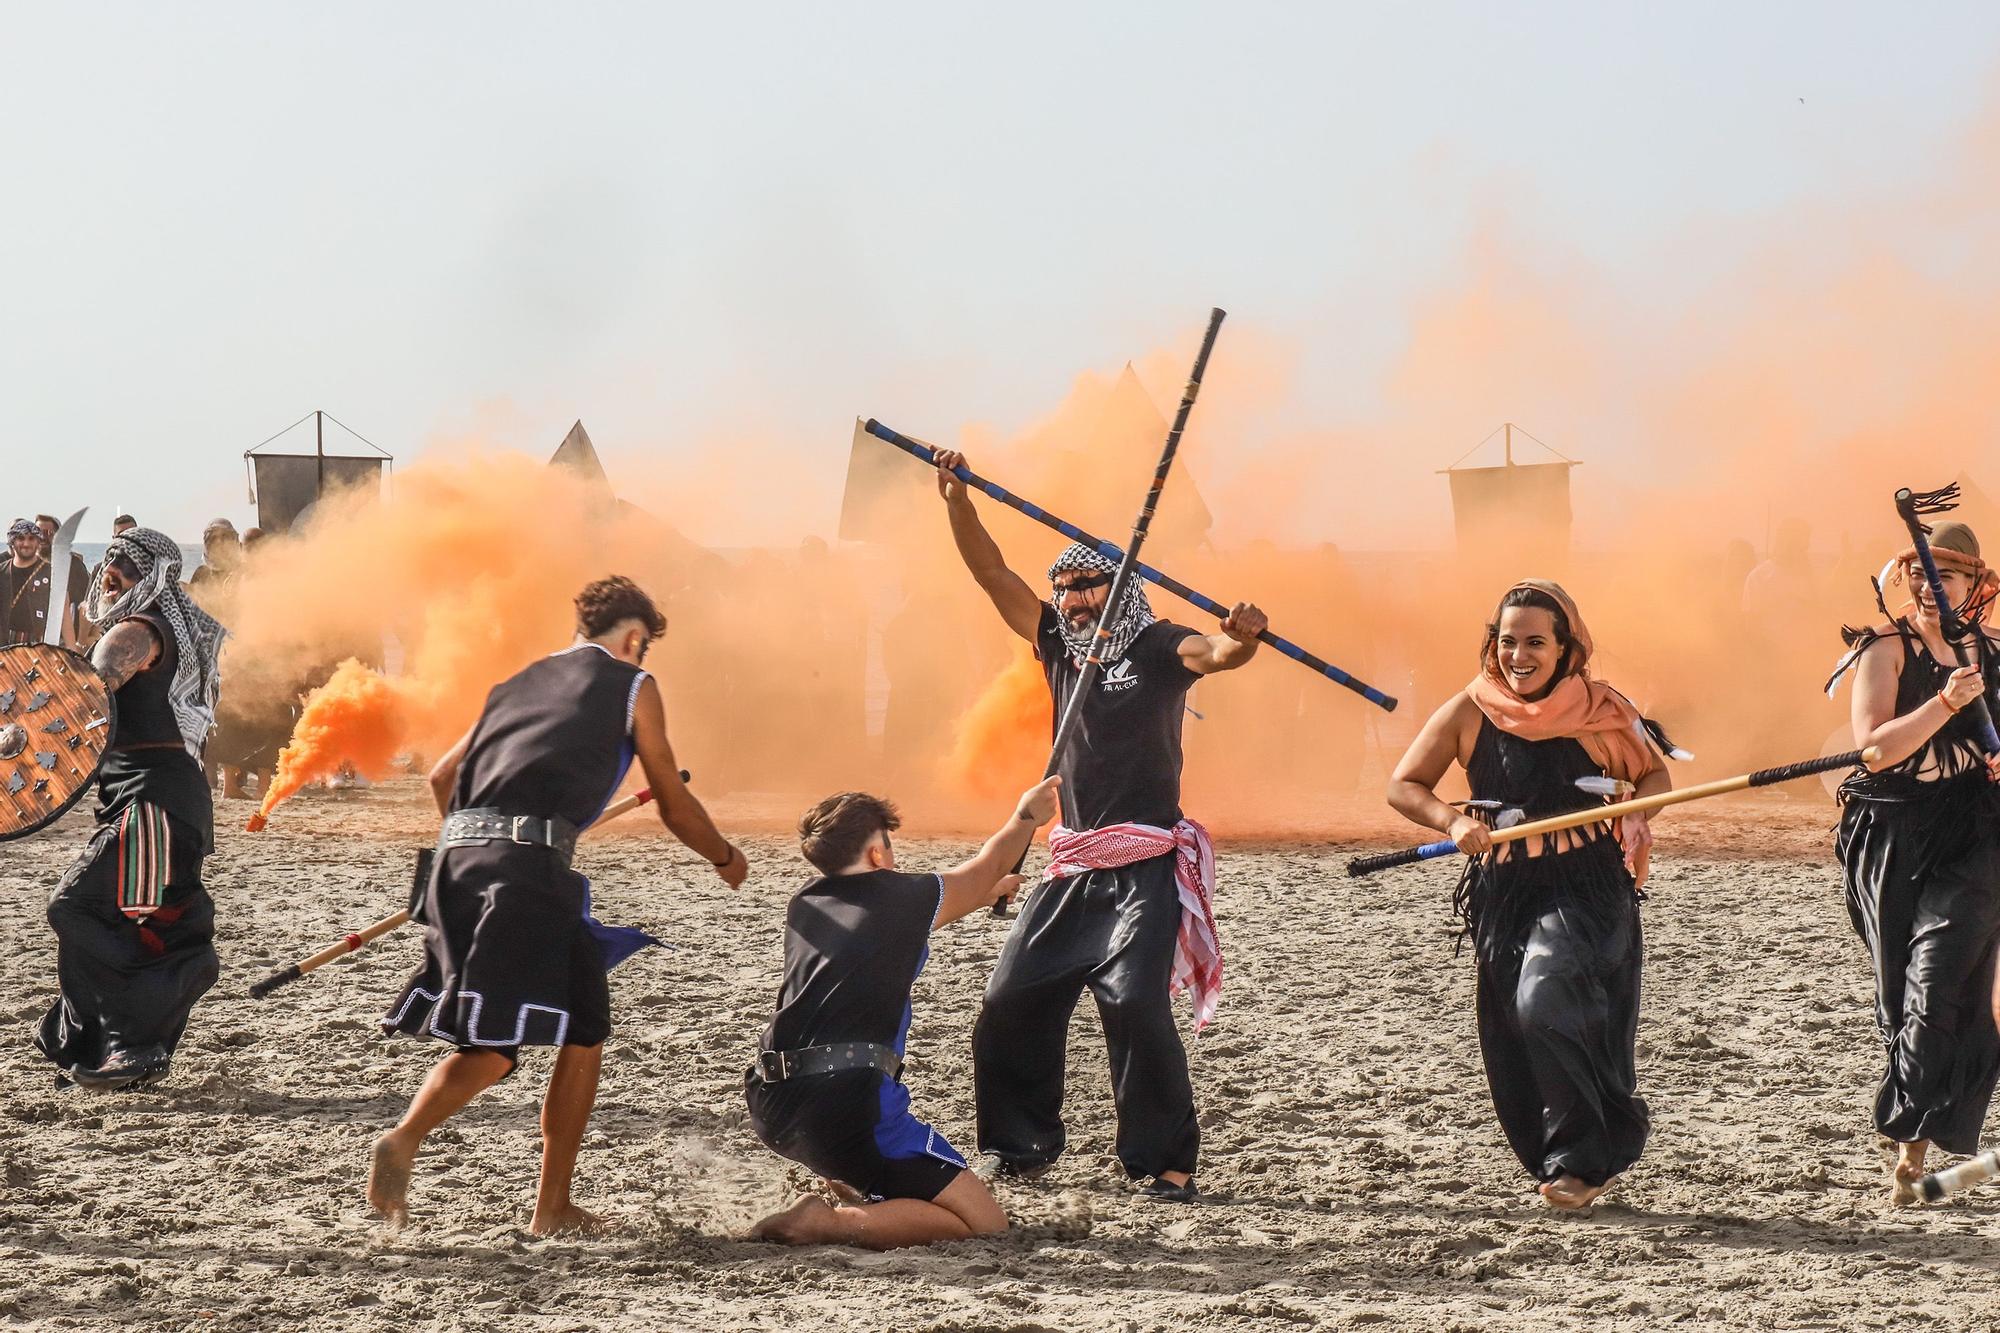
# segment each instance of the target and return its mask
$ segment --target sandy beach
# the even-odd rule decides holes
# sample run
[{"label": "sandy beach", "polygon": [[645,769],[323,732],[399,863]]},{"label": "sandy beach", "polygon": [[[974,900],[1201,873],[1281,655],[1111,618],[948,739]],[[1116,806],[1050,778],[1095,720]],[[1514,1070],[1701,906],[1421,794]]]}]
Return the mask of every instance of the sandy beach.
[{"label": "sandy beach", "polygon": [[[104,1096],[58,1087],[28,1037],[53,992],[53,944],[40,915],[47,889],[87,836],[87,815],[0,851],[0,900],[12,949],[0,969],[9,1036],[0,1050],[0,1320],[46,1328],[1142,1330],[1179,1328],[1646,1329],[1991,1328],[2000,1309],[2000,1190],[1929,1210],[1892,1210],[1869,1114],[1877,1061],[1865,957],[1849,930],[1827,839],[1834,812],[1815,792],[1711,804],[1665,821],[1646,920],[1650,946],[1639,1070],[1656,1122],[1647,1156],[1589,1216],[1552,1215],[1531,1191],[1488,1112],[1473,1029],[1470,959],[1454,958],[1447,867],[1416,867],[1358,883],[1342,875],[1343,844],[1224,845],[1219,902],[1229,966],[1219,1021],[1191,1045],[1204,1137],[1201,1207],[1137,1201],[1112,1158],[1104,1052],[1086,1005],[1076,1020],[1070,1067],[1071,1154],[1043,1182],[1001,1190],[1018,1229],[1004,1238],[888,1255],[739,1243],[730,1237],[799,1183],[749,1133],[739,1081],[777,986],[783,904],[801,865],[773,822],[749,841],[754,877],[732,894],[643,814],[593,838],[579,855],[604,919],[643,925],[677,947],[644,953],[613,974],[616,1028],[579,1170],[580,1200],[620,1223],[602,1239],[542,1241],[526,1234],[546,1052],[436,1136],[415,1175],[412,1227],[393,1235],[368,1216],[360,1194],[367,1143],[397,1116],[437,1049],[379,1037],[374,1021],[412,964],[418,941],[401,933],[260,1003],[245,988],[269,970],[399,906],[412,853],[435,826],[407,779],[357,794],[310,795],[283,808],[262,836],[239,832],[248,804],[226,803],[209,883],[217,899],[224,978],[198,1010],[171,1081],[151,1091]],[[971,1150],[969,1028],[1004,929],[982,915],[940,934],[916,997],[910,1077],[918,1110]],[[905,865],[944,862],[968,844],[909,839]],[[725,828],[757,811],[717,805]]]}]

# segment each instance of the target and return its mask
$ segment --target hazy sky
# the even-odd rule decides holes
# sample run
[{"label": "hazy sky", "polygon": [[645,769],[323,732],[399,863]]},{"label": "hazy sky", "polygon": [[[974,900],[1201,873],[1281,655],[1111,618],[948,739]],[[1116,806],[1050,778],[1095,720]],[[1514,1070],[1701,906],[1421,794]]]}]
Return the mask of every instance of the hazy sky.
[{"label": "hazy sky", "polygon": [[[215,512],[246,520],[239,453],[304,412],[322,406],[408,461],[432,439],[476,433],[546,453],[581,415],[614,472],[725,432],[826,442],[779,487],[838,488],[851,418],[872,413],[919,431],[977,420],[1016,426],[1050,409],[1076,374],[1192,337],[1211,303],[1299,347],[1298,413],[1362,412],[1407,335],[1412,303],[1460,273],[1474,228],[1499,213],[1514,232],[1656,298],[1664,252],[1684,283],[1689,236],[1715,238],[1697,261],[1728,267],[1733,223],[1935,168],[1939,145],[1991,105],[2000,63],[2000,5],[1707,5],[1220,5],[59,5],[0,6],[0,510],[94,509],[88,537],[121,505],[188,539]],[[1471,440],[1422,442],[1442,463]]]}]

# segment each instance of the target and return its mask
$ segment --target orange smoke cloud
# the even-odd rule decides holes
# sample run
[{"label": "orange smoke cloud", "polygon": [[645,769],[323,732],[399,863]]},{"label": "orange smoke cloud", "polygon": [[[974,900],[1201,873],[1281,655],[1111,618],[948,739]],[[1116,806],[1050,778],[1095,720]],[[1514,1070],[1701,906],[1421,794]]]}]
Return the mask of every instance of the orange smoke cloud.
[{"label": "orange smoke cloud", "polygon": [[959,721],[951,750],[943,762],[944,773],[957,791],[989,802],[1012,798],[1045,765],[1052,728],[1052,704],[1043,672],[1026,643],[1020,641],[1007,667],[995,678]]},{"label": "orange smoke cloud", "polygon": [[412,710],[406,705],[407,689],[352,657],[341,662],[330,679],[308,696],[292,737],[279,755],[275,781],[263,798],[255,821],[260,825],[278,805],[298,792],[307,783],[329,777],[349,763],[370,777],[382,777],[408,742]]},{"label": "orange smoke cloud", "polygon": [[[1379,820],[1385,776],[1424,719],[1471,676],[1484,620],[1505,588],[1523,575],[1557,576],[1575,592],[1601,647],[1596,667],[1702,757],[1683,779],[1804,757],[1846,716],[1817,690],[1841,647],[1837,627],[1874,616],[1865,579],[1902,540],[1888,500],[1897,485],[1935,488],[1962,474],[2000,495],[2000,425],[1988,389],[2000,367],[2000,255],[1988,243],[2000,202],[2000,117],[1993,117],[1915,197],[1794,205],[1772,225],[1732,219],[1733,259],[1639,292],[1488,222],[1471,241],[1463,267],[1412,300],[1407,344],[1372,384],[1341,384],[1345,415],[1311,407],[1319,378],[1343,375],[1239,310],[1225,326],[1147,550],[1147,560],[1222,601],[1256,600],[1282,634],[1404,700],[1388,715],[1273,652],[1195,687],[1186,724],[1186,808],[1224,833],[1350,834]],[[294,697],[345,656],[378,663],[385,639],[401,648],[393,689],[364,694],[356,736],[397,733],[399,748],[437,753],[469,724],[491,684],[568,638],[570,597],[590,576],[628,572],[664,602],[673,628],[655,656],[676,746],[708,792],[804,801],[837,789],[880,784],[924,830],[973,830],[1040,773],[1050,729],[1041,676],[962,567],[940,505],[912,460],[880,534],[863,544],[796,543],[830,531],[836,507],[820,480],[840,425],[810,439],[749,438],[651,450],[674,466],[629,482],[663,518],[608,507],[603,496],[526,458],[457,455],[404,470],[382,503],[330,506],[310,532],[259,553],[225,664],[225,688]],[[842,404],[967,452],[979,472],[1116,543],[1126,539],[1200,331],[1198,307],[1172,343],[1078,376],[1064,400],[1021,426],[899,420],[891,403]],[[1583,462],[1572,474],[1573,539],[1567,556],[1530,566],[1539,532],[1459,552],[1446,480],[1435,473],[1508,419]],[[1036,588],[1063,538],[979,497],[974,501],[1011,566]],[[746,543],[723,558],[682,543],[668,520]],[[1215,622],[1154,588],[1156,612],[1208,632]],[[1775,559],[1788,520],[1809,524],[1803,560]],[[365,765],[335,727],[311,754]],[[2000,510],[1967,510],[1991,550],[2000,546]]]},{"label": "orange smoke cloud", "polygon": [[[489,688],[537,656],[561,648],[572,634],[574,594],[591,579],[618,572],[639,580],[671,614],[675,595],[705,556],[658,518],[613,501],[600,485],[519,456],[457,454],[420,463],[398,474],[388,495],[331,497],[304,532],[260,546],[235,592],[223,672],[225,697],[303,698],[302,711],[259,815],[265,815],[307,783],[350,765],[373,778],[386,774],[397,754],[437,755],[476,718]],[[391,656],[401,658],[396,671],[384,671]]]}]

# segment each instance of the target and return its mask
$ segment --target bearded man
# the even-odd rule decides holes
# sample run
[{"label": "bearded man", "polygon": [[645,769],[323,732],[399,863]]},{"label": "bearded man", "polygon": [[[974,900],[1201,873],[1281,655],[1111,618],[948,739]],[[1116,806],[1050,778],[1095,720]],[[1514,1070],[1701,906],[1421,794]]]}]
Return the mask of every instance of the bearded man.
[{"label": "bearded man", "polygon": [[7,536],[8,559],[0,567],[0,643],[38,643],[45,641],[51,586],[49,565],[42,555],[41,533],[37,525],[27,519],[16,519],[10,527]]},{"label": "bearded man", "polygon": [[1074,693],[1103,618],[1110,617],[1103,673],[1085,700],[1075,740],[1060,758],[1062,819],[1050,836],[1051,865],[1015,923],[990,979],[973,1038],[978,1144],[987,1172],[1034,1178],[1052,1166],[1067,1144],[1061,1114],[1069,1017],[1084,988],[1094,996],[1109,1049],[1120,1163],[1149,1197],[1192,1203],[1200,1137],[1186,1057],[1170,1001],[1181,989],[1192,990],[1198,1026],[1211,1018],[1222,973],[1212,910],[1213,852],[1205,831],[1180,811],[1182,718],[1187,690],[1202,676],[1239,667],[1251,659],[1267,617],[1254,605],[1239,602],[1213,635],[1155,618],[1135,578],[1115,609],[1106,609],[1115,562],[1081,544],[1070,546],[1048,571],[1053,593],[1045,602],[1006,563],[953,470],[966,464],[956,451],[937,453],[938,480],[959,554],[1010,629],[1034,645],[1059,716]]},{"label": "bearded man", "polygon": [[41,1022],[35,1044],[71,1081],[89,1088],[114,1089],[148,1084],[166,1076],[193,1006],[220,974],[213,942],[214,905],[200,878],[204,859],[213,849],[212,803],[201,761],[218,699],[217,658],[224,632],[219,624],[189,601],[180,586],[180,547],[157,531],[136,527],[113,540],[92,577],[87,617],[102,632],[91,659],[116,701],[113,732],[100,774],[96,832],[51,896],[47,917],[57,937],[58,997]]}]

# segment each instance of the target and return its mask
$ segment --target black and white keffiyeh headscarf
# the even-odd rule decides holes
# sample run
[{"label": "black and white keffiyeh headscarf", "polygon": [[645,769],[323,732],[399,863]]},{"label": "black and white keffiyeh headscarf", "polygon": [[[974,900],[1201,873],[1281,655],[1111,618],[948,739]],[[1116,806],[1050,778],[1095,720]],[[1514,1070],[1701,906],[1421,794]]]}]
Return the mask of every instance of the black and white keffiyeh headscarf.
[{"label": "black and white keffiyeh headscarf", "polygon": [[[1102,661],[1108,666],[1122,657],[1138,634],[1156,618],[1145,596],[1141,579],[1133,577],[1128,582],[1119,608],[1106,608],[1111,630]],[[1076,570],[1114,575],[1118,564],[1095,549],[1073,542],[1048,569],[1048,577],[1052,583],[1059,574]],[[1081,666],[1088,657],[1096,641],[1097,628],[1095,624],[1080,632],[1073,629],[1062,613],[1059,594],[1052,593],[1050,601],[1057,614],[1057,626],[1074,662]]]},{"label": "black and white keffiyeh headscarf", "polygon": [[[182,557],[178,545],[159,531],[135,527],[112,540],[91,576],[91,590],[86,606],[86,617],[102,631],[139,613],[152,612],[166,620],[174,636],[178,662],[168,693],[186,747],[198,761],[213,725],[219,692],[218,654],[226,632],[220,623],[187,599],[179,580]],[[121,556],[139,571],[136,585],[108,602],[103,583],[104,567]]]}]

